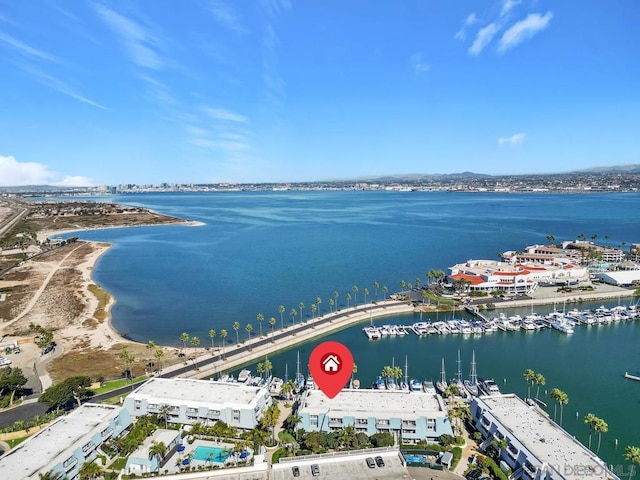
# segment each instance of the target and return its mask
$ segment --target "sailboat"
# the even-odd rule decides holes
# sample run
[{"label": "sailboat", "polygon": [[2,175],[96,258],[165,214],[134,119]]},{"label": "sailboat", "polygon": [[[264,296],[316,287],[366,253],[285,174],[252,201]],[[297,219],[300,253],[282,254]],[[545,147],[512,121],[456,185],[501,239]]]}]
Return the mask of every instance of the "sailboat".
[{"label": "sailboat", "polygon": [[444,357],[442,358],[441,373],[441,378],[440,380],[436,382],[436,388],[440,394],[444,394],[445,390],[447,389],[447,385],[445,369],[445,364]]},{"label": "sailboat", "polygon": [[464,386],[467,391],[473,396],[478,396],[479,391],[478,390],[476,368],[475,355],[475,351],[473,351],[472,356],[471,368],[470,379],[464,381]]},{"label": "sailboat", "polygon": [[457,367],[457,376],[455,384],[457,385],[459,392],[459,393],[462,398],[466,398],[467,397],[467,393],[466,392],[465,387],[462,381],[460,353],[460,351],[458,348]]}]

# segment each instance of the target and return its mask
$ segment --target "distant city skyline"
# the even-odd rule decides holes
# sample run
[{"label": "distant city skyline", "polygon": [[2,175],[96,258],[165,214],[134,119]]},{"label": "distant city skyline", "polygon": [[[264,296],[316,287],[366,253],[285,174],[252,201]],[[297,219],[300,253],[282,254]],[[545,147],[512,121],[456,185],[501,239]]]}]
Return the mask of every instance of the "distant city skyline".
[{"label": "distant city skyline", "polygon": [[449,174],[467,171],[492,175],[563,173],[598,166],[640,164],[640,147],[636,139],[640,126],[640,57],[637,52],[640,35],[635,23],[640,7],[635,1],[562,3],[546,0],[418,1],[299,2],[294,0],[154,2],[36,0],[27,2],[0,2],[0,60],[3,87],[0,91],[0,186],[49,184],[64,185],[249,182],[299,182],[405,174]]}]

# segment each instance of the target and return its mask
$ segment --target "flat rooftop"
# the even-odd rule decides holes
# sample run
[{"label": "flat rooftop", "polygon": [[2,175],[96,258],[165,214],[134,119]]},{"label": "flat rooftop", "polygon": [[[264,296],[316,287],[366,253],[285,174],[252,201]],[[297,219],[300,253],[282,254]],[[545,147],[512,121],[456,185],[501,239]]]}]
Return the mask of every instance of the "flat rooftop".
[{"label": "flat rooftop", "polygon": [[301,410],[310,413],[331,413],[337,416],[351,416],[363,418],[371,417],[412,419],[418,416],[439,416],[444,415],[442,407],[435,394],[417,392],[367,389],[343,389],[335,398],[330,399],[319,390],[309,390]]},{"label": "flat rooftop", "polygon": [[[593,453],[553,422],[544,414],[536,408],[530,406],[518,397],[512,394],[498,396],[482,397],[478,402],[484,402],[490,409],[493,416],[532,454],[541,462],[545,462],[553,466],[560,478],[582,480],[588,471],[589,478],[614,479],[618,477],[604,467],[604,463]],[[583,470],[574,468],[579,465]]]},{"label": "flat rooftop", "polygon": [[214,404],[232,406],[246,406],[256,403],[258,399],[268,393],[264,388],[249,386],[243,384],[179,378],[172,379],[152,378],[136,389],[129,397],[136,399],[146,399],[153,403],[157,401],[174,405],[183,405],[208,407]]},{"label": "flat rooftop", "polygon": [[58,462],[63,462],[72,455],[73,451],[85,445],[96,432],[106,428],[108,420],[119,415],[121,408],[113,406],[87,403],[67,415],[60,417],[48,427],[40,431],[14,449],[0,457],[0,478],[7,479],[19,479],[38,478],[38,472],[46,472],[55,466]]}]

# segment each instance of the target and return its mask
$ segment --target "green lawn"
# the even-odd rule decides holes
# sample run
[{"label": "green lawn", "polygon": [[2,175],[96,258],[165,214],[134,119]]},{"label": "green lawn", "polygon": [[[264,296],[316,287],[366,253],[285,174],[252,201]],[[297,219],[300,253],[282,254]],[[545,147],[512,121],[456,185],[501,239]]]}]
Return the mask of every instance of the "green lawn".
[{"label": "green lawn", "polygon": [[451,298],[441,297],[437,296],[430,292],[428,292],[426,298],[430,299],[432,303],[439,303],[443,305],[455,305],[459,304],[459,300],[458,300]]},{"label": "green lawn", "polygon": [[27,437],[17,438],[19,439],[6,440],[6,444],[7,442],[11,448],[13,448],[27,439],[30,436],[25,436]]},{"label": "green lawn", "polygon": [[[103,386],[93,390],[96,395],[108,392],[132,384],[128,379],[121,378],[123,379],[119,379],[105,382]],[[133,380],[134,383],[145,380],[148,378],[145,374],[141,376],[137,377]]]}]

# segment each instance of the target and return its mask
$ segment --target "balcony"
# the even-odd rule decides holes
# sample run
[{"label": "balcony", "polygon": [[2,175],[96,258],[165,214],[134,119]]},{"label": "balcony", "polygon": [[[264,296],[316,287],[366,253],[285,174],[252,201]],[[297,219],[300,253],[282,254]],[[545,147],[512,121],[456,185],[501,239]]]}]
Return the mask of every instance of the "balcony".
[{"label": "balcony", "polygon": [[328,425],[331,428],[338,428],[338,429],[343,427],[343,423],[342,420],[332,419],[333,420],[329,420]]},{"label": "balcony", "polygon": [[527,475],[529,477],[533,479],[535,478],[536,474],[536,469],[528,463],[524,463],[526,464],[523,464],[523,470]]},{"label": "balcony", "polygon": [[78,463],[78,459],[75,457],[71,457],[63,463],[63,467],[65,470],[67,472],[74,468]]},{"label": "balcony", "polygon": [[515,460],[517,458],[518,454],[519,453],[517,449],[510,444],[509,444],[506,449],[508,454],[511,458]]}]

